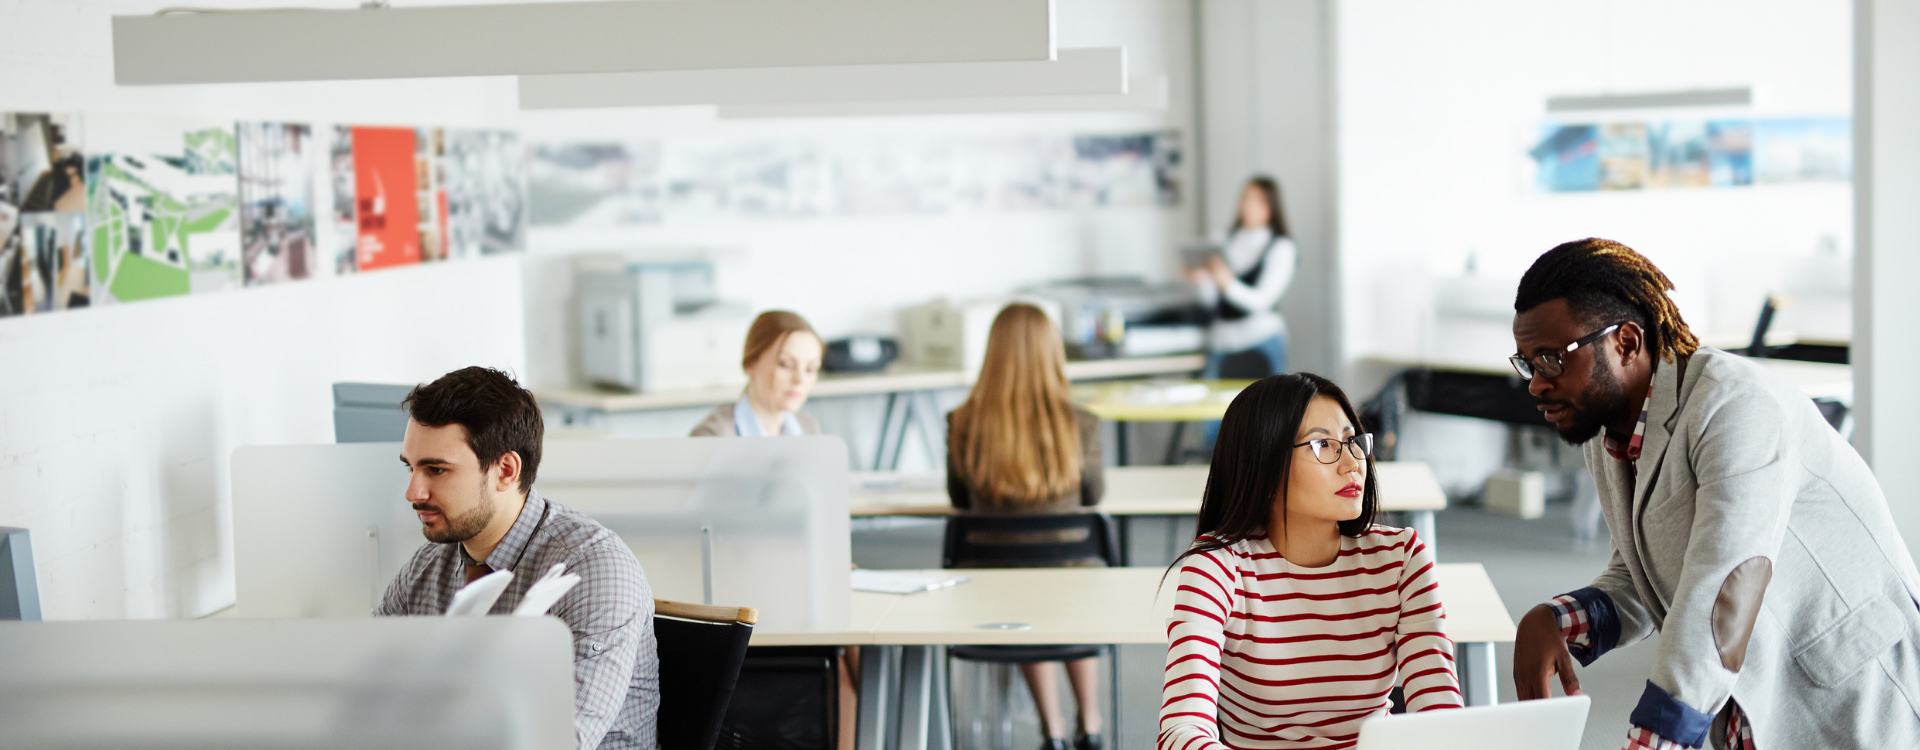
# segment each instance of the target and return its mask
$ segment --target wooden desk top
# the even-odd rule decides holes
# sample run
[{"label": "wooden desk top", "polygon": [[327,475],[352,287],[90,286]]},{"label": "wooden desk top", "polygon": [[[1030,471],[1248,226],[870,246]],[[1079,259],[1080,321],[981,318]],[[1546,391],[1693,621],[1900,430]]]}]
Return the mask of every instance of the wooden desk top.
[{"label": "wooden desk top", "polygon": [[[1115,515],[1197,515],[1208,474],[1209,466],[1183,466],[1107,467],[1106,471],[1106,495],[1095,510]],[[849,500],[851,516],[945,516],[953,512],[940,475],[855,474],[855,486]],[[1429,466],[1422,462],[1379,462],[1374,465],[1380,489],[1382,511],[1444,510],[1448,503]],[[875,486],[890,481],[894,486]]]},{"label": "wooden desk top", "polygon": [[[533,391],[541,403],[607,412],[618,412],[716,405],[736,401],[742,392],[739,387],[714,388],[631,394],[585,388],[540,388]],[[810,396],[816,398],[944,389],[971,386],[975,374],[948,368],[932,368],[897,364],[879,372],[822,374]],[[1066,369],[1068,378],[1075,381],[1189,373],[1200,370],[1205,364],[1204,354],[1067,362]]]},{"label": "wooden desk top", "polygon": [[[1059,568],[1055,569],[988,569],[957,571],[971,579],[968,583],[945,589],[906,596],[860,592],[853,593],[854,619],[847,631],[838,633],[779,634],[755,631],[752,645],[919,645],[1095,643],[1138,644],[1165,642],[1175,580],[1160,568]],[[1440,564],[1435,569],[1448,615],[1447,633],[1457,642],[1512,642],[1515,626],[1482,566],[1477,563]],[[985,629],[981,624],[1016,623],[1029,626],[1022,630]],[[938,574],[956,571],[919,571]]]}]

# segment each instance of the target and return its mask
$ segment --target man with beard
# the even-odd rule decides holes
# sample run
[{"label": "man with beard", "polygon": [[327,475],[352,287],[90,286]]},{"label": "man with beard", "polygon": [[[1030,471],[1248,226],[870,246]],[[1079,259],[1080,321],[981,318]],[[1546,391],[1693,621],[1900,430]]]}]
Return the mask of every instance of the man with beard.
[{"label": "man with beard", "polygon": [[514,579],[492,608],[494,614],[512,613],[531,585],[558,562],[582,580],[548,610],[569,625],[574,641],[576,747],[657,749],[656,719],[660,702],[652,594],[637,559],[617,535],[591,519],[532,490],[541,455],[544,422],[534,397],[502,371],[470,366],[413,389],[402,403],[410,414],[399,458],[411,474],[405,498],[417,513],[427,540],[388,588],[377,615],[445,615],[456,590],[494,570],[511,570]]},{"label": "man with beard", "polygon": [[1520,281],[1516,303],[1514,368],[1527,380],[1544,416],[1568,443],[1584,444],[1588,468],[1596,479],[1615,554],[1594,583],[1533,608],[1519,623],[1513,676],[1521,699],[1547,698],[1555,675],[1568,695],[1580,691],[1573,661],[1586,665],[1613,648],[1662,634],[1648,682],[1631,718],[1627,748],[1724,747],[1769,750],[1800,748],[1920,747],[1920,574],[1894,526],[1883,495],[1868,466],[1794,386],[1749,359],[1699,345],[1666,292],[1674,285],[1644,257],[1618,242],[1590,239],[1560,245],[1539,258]]}]

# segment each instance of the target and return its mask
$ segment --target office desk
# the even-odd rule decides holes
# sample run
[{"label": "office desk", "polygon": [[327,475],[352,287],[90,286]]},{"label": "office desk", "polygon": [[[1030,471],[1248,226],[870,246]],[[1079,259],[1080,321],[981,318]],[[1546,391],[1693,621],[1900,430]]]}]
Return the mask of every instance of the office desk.
[{"label": "office desk", "polygon": [[1187,422],[1220,420],[1235,396],[1254,380],[1155,379],[1147,382],[1101,383],[1074,387],[1072,396],[1073,400],[1103,420],[1115,423],[1117,463],[1122,466],[1130,464],[1127,424],[1133,422],[1173,422],[1178,424],[1170,443],[1167,464],[1175,463],[1176,453]]},{"label": "office desk", "polygon": [[[884,394],[888,397],[873,467],[877,469],[897,467],[900,447],[910,426],[917,423],[931,441],[936,435],[944,443],[945,425],[932,393],[942,389],[971,387],[976,373],[953,368],[935,368],[898,364],[877,372],[822,374],[811,393],[812,399]],[[632,394],[586,388],[541,388],[533,391],[544,408],[559,410],[566,424],[590,426],[609,413],[710,406],[733,402],[741,396],[739,386]],[[1204,367],[1204,354],[1072,361],[1065,364],[1068,380],[1080,381],[1191,373]]]},{"label": "office desk", "polygon": [[[752,645],[871,645],[863,657],[858,746],[861,750],[950,750],[946,689],[944,646],[1073,643],[1118,644],[1165,644],[1177,578],[1155,568],[972,569],[960,572],[971,580],[956,587],[907,596],[854,592],[854,624],[840,633],[779,634],[755,630]],[[1447,612],[1447,631],[1459,648],[1457,663],[1469,705],[1491,705],[1497,697],[1497,668],[1493,643],[1512,642],[1516,627],[1481,565],[1475,563],[1437,564],[1436,575]],[[1025,629],[997,629],[985,625],[1024,624]],[[919,571],[948,575],[956,571]]]},{"label": "office desk", "polygon": [[[1184,466],[1109,467],[1105,470],[1106,490],[1101,503],[1092,509],[1115,516],[1120,523],[1123,551],[1132,516],[1174,516],[1197,515],[1206,484],[1209,466]],[[940,475],[855,474],[848,510],[853,517],[890,516],[942,517],[954,513]],[[1376,461],[1375,468],[1381,510],[1407,512],[1412,526],[1431,545],[1435,541],[1434,511],[1446,509],[1448,501],[1427,463]]]}]

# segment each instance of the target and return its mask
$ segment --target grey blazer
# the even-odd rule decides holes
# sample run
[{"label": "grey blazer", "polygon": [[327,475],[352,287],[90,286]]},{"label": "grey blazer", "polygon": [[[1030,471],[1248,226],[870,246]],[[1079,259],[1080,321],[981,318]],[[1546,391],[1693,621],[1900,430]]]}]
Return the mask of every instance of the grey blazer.
[{"label": "grey blazer", "polygon": [[1648,684],[1631,721],[1688,746],[1724,736],[1723,709],[1730,697],[1747,714],[1757,748],[1920,748],[1920,574],[1894,525],[1884,495],[1870,469],[1794,385],[1746,358],[1704,347],[1688,360],[1659,364],[1636,476],[1596,438],[1585,445],[1586,462],[1596,479],[1615,554],[1603,575],[1575,595],[1586,607],[1596,644],[1583,663],[1658,630],[1662,635]]}]

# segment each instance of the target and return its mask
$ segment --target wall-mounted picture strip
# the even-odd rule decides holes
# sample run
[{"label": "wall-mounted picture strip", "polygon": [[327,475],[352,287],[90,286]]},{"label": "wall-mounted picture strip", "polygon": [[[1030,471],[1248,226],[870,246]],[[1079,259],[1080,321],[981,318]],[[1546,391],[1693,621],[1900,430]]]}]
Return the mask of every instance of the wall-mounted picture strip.
[{"label": "wall-mounted picture strip", "polygon": [[422,259],[416,164],[416,134],[413,128],[353,127],[351,134],[352,165],[355,188],[354,208],[356,229],[356,269],[362,271],[419,263]]},{"label": "wall-mounted picture strip", "polygon": [[526,165],[531,224],[539,226],[594,227],[765,218],[772,219],[1098,208],[1169,207],[1180,204],[1182,143],[1178,131],[1076,134],[872,138],[695,138],[680,140],[593,141],[537,144]]},{"label": "wall-mounted picture strip", "polygon": [[241,285],[241,243],[238,216],[235,135],[231,123],[185,123],[166,119],[92,116],[87,123],[88,138],[97,145],[86,158],[87,216],[91,260],[99,301],[123,302],[230,289]]},{"label": "wall-mounted picture strip", "polygon": [[305,279],[320,274],[319,250],[316,244],[313,200],[315,144],[309,126],[301,124],[242,122],[237,125],[239,208],[243,247],[243,268],[247,287]]},{"label": "wall-mounted picture strip", "polygon": [[92,296],[87,257],[84,252],[85,209],[84,159],[79,142],[78,118],[72,115],[0,112],[0,317],[47,312],[89,306]]},{"label": "wall-mounted picture strip", "polygon": [[1849,117],[1706,120],[1688,119],[1643,122],[1551,123],[1540,126],[1525,152],[1532,166],[1531,186],[1535,192],[1552,193],[1652,189],[1715,188],[1822,182],[1843,183],[1851,179],[1851,122]]}]

